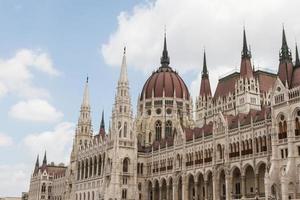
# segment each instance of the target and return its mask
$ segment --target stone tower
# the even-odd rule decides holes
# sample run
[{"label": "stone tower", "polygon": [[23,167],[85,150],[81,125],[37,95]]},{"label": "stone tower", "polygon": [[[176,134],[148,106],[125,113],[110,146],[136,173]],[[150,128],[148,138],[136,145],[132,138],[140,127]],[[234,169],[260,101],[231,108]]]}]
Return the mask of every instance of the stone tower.
[{"label": "stone tower", "polygon": [[251,53],[249,49],[248,49],[245,29],[244,28],[243,35],[243,47],[241,57],[240,72],[240,76],[235,85],[236,103],[236,108],[238,113],[248,113],[251,109],[256,110],[260,110],[260,93],[258,80],[255,78],[251,64]]},{"label": "stone tower", "polygon": [[106,174],[106,182],[108,190],[106,190],[105,199],[137,199],[136,186],[136,167],[135,163],[137,163],[137,149],[136,138],[134,135],[134,128],[131,101],[129,90],[129,84],[127,76],[126,55],[126,47],[124,50],[119,81],[118,79],[117,92],[115,98],[115,102],[112,110],[111,129],[109,135],[109,140],[105,172]]},{"label": "stone tower", "polygon": [[212,94],[210,84],[209,76],[207,68],[206,58],[206,54],[204,51],[203,63],[203,67],[201,81],[199,96],[196,101],[196,125],[199,125],[197,126],[202,127],[206,122],[207,124],[207,118],[208,114],[210,117],[212,114],[210,110],[213,106],[212,105]]}]

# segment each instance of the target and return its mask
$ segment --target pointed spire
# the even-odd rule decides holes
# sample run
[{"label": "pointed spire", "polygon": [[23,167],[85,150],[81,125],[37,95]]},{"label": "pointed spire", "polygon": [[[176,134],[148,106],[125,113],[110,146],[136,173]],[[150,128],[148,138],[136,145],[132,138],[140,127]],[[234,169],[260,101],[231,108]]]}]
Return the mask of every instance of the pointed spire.
[{"label": "pointed spire", "polygon": [[208,76],[208,73],[206,59],[206,53],[204,49],[203,65],[202,77],[207,76]]},{"label": "pointed spire", "polygon": [[295,67],[300,67],[300,61],[299,56],[297,42],[296,44],[296,48],[295,55],[296,53]]},{"label": "pointed spire", "polygon": [[119,80],[119,83],[124,83],[128,82],[127,74],[127,70],[126,55],[126,46],[125,46],[123,51],[123,55],[121,69]]},{"label": "pointed spire", "polygon": [[292,59],[290,50],[287,43],[285,31],[284,27],[283,25],[282,36],[282,43],[280,55],[280,61],[287,60],[291,61]]},{"label": "pointed spire", "polygon": [[166,31],[164,34],[164,46],[161,59],[161,63],[162,67],[165,67],[169,65],[170,64],[170,60],[168,54],[167,46],[166,37]]},{"label": "pointed spire", "polygon": [[243,47],[242,54],[242,58],[251,58],[251,54],[250,50],[248,50],[247,40],[246,37],[246,33],[245,28],[244,26],[243,33]]},{"label": "pointed spire", "polygon": [[36,171],[39,167],[39,155],[37,155],[37,157],[35,165],[35,169]]},{"label": "pointed spire", "polygon": [[82,106],[84,106],[88,107],[89,105],[89,95],[88,82],[89,80],[88,75],[86,81],[85,85],[83,97]]},{"label": "pointed spire", "polygon": [[46,152],[45,150],[43,161],[43,165],[47,165],[47,159]]},{"label": "pointed spire", "polygon": [[211,94],[211,90],[210,83],[208,73],[206,59],[206,53],[204,49],[203,66],[202,77],[201,81],[200,90],[199,96],[204,97],[206,100],[208,96],[211,96],[212,92]]},{"label": "pointed spire", "polygon": [[286,39],[286,36],[284,27],[283,25],[282,36],[282,47],[288,47]]},{"label": "pointed spire", "polygon": [[100,127],[100,129],[105,129],[104,116],[104,109],[102,112],[102,117]]}]

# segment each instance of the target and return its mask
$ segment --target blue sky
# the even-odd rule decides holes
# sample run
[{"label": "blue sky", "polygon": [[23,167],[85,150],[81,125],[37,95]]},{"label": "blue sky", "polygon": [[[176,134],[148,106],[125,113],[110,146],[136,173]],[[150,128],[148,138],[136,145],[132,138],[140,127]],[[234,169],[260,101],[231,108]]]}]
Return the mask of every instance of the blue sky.
[{"label": "blue sky", "polygon": [[98,131],[102,109],[105,109],[105,120],[107,126],[110,117],[121,61],[123,46],[127,46],[128,69],[132,98],[132,105],[135,111],[138,95],[148,75],[158,66],[162,48],[164,28],[166,25],[168,46],[172,67],[179,71],[188,86],[193,97],[198,96],[203,50],[205,46],[212,88],[215,88],[219,76],[231,70],[239,67],[243,25],[246,26],[247,38],[252,50],[253,62],[257,68],[266,68],[277,71],[278,61],[278,53],[281,43],[282,22],[285,24],[289,45],[292,50],[300,37],[299,12],[300,1],[292,0],[287,4],[285,0],[233,0],[158,0],[154,1],[122,0],[45,0],[41,1],[27,0],[0,0],[0,160],[0,196],[16,196],[28,189],[30,176],[37,154],[41,156],[47,149],[48,161],[67,162],[81,102],[84,84],[87,74],[89,75],[89,82],[94,130]]}]

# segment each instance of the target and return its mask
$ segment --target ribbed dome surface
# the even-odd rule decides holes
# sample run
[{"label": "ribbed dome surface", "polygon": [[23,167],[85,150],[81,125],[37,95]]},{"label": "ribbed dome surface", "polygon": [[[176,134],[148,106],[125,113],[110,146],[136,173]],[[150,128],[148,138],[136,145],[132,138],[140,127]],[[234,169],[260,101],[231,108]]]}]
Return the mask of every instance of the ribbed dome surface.
[{"label": "ribbed dome surface", "polygon": [[159,97],[163,97],[163,90],[165,93],[165,97],[174,97],[174,92],[176,92],[176,98],[181,98],[187,100],[189,100],[190,97],[188,89],[186,85],[182,79],[171,67],[167,66],[161,66],[157,71],[153,72],[144,85],[143,88],[141,95],[141,101],[145,95],[145,99],[148,99],[152,97],[152,91],[154,92],[154,96],[155,98]]}]

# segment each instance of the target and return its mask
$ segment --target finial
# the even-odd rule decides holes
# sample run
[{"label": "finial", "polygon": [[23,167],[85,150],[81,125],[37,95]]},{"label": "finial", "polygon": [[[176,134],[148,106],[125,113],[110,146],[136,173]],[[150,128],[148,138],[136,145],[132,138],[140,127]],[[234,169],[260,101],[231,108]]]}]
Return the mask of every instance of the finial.
[{"label": "finial", "polygon": [[86,82],[87,84],[89,80],[89,77],[87,73]]}]

